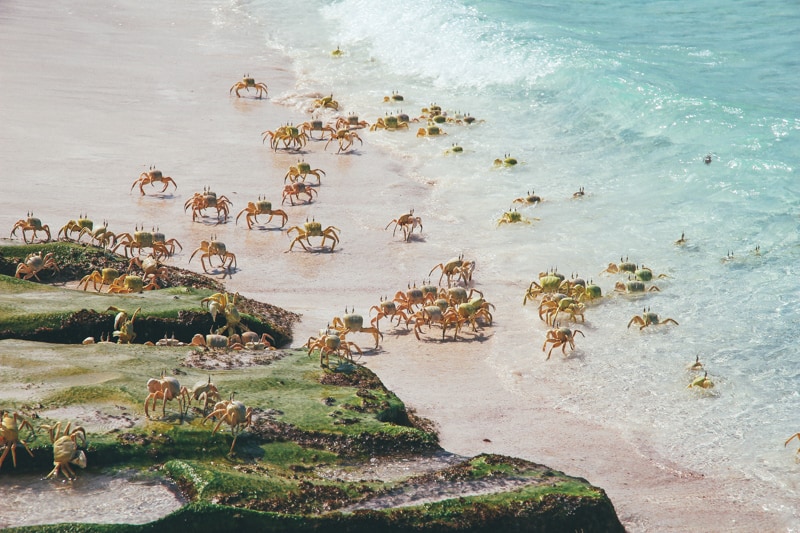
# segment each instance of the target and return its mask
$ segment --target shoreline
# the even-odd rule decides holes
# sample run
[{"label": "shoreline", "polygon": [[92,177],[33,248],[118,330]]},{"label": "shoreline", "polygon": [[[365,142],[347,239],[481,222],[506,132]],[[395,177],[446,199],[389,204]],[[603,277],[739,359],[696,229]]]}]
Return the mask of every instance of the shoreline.
[{"label": "shoreline", "polygon": [[[346,307],[354,306],[363,313],[385,293],[404,288],[411,272],[423,270],[460,252],[437,237],[436,229],[447,223],[444,216],[426,218],[423,239],[407,244],[384,231],[384,224],[401,213],[387,213],[384,206],[418,205],[429,190],[407,176],[408,169],[366,141],[354,154],[337,156],[313,140],[305,154],[274,152],[260,142],[260,132],[302,117],[296,106],[314,94],[298,94],[289,68],[275,52],[261,50],[262,26],[242,18],[235,36],[208,23],[214,2],[176,7],[145,2],[100,15],[103,6],[64,1],[41,8],[16,2],[8,5],[0,41],[9,53],[0,58],[0,95],[13,106],[4,106],[2,142],[4,179],[16,183],[7,194],[10,208],[0,215],[0,227],[9,228],[30,209],[50,226],[54,236],[62,224],[88,210],[96,222],[105,218],[113,231],[132,231],[136,224],[153,224],[183,244],[183,250],[167,264],[200,271],[199,261],[188,259],[201,240],[216,232],[236,254],[240,270],[223,281],[230,290],[304,315],[294,332],[295,348]],[[498,382],[487,358],[495,339],[521,324],[511,310],[497,309],[495,324],[481,341],[459,342],[418,341],[403,329],[385,330],[382,348],[361,359],[410,407],[437,424],[443,449],[462,455],[495,453],[524,458],[585,478],[607,491],[623,524],[631,531],[740,530],[786,530],[779,517],[725,492],[733,482],[744,494],[750,482],[732,472],[729,479],[712,478],[668,463],[644,443],[553,407],[553,398],[564,392],[557,382],[541,393],[541,403],[522,406],[511,388]],[[259,194],[268,194],[277,205],[285,170],[300,157],[326,171],[317,200],[308,206],[282,206],[290,214],[289,228],[309,216],[342,229],[342,243],[334,253],[284,253],[291,241],[272,224],[250,231],[242,224],[192,223],[182,204],[193,193],[208,185],[233,200],[232,217]],[[137,175],[154,163],[179,184],[162,196],[127,191]],[[227,96],[228,88],[247,72],[269,86],[269,97],[260,100]],[[496,286],[479,271],[476,277],[489,302],[505,302],[513,287]],[[369,346],[370,342],[357,335],[355,342]]]}]

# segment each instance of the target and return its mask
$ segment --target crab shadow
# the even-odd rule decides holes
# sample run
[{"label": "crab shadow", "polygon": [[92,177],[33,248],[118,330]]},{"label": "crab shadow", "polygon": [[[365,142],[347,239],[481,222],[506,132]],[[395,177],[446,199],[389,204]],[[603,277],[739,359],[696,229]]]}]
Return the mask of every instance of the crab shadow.
[{"label": "crab shadow", "polygon": [[139,194],[139,201],[146,201],[150,199],[161,200],[168,200],[176,198],[175,193],[161,192],[156,192],[152,193],[148,193],[144,195]]}]

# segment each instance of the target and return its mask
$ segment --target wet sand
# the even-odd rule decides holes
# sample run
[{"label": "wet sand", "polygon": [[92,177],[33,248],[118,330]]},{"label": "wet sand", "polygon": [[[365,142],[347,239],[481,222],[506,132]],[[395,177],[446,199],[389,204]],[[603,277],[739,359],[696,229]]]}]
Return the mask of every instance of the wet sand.
[{"label": "wet sand", "polygon": [[[723,479],[689,471],[658,456],[650,444],[612,431],[558,409],[553,399],[566,392],[555,379],[542,388],[539,399],[521,401],[510,384],[499,382],[486,356],[504,335],[526,336],[526,325],[518,313],[519,285],[498,275],[478,246],[458,246],[448,213],[427,212],[422,235],[406,244],[383,228],[409,207],[424,205],[436,180],[410,179],[408,161],[388,158],[370,144],[368,131],[355,151],[341,155],[313,140],[301,154],[272,150],[261,143],[261,131],[307,120],[310,102],[329,89],[298,90],[285,59],[262,47],[264,28],[236,11],[219,9],[207,0],[179,6],[148,1],[115,5],[64,0],[37,6],[16,0],[4,3],[0,17],[0,171],[4,199],[0,228],[10,228],[30,210],[56,233],[69,220],[86,213],[98,223],[105,219],[113,232],[133,232],[136,226],[157,227],[184,247],[169,263],[200,270],[198,258],[188,259],[200,242],[214,236],[236,254],[239,269],[231,275],[215,272],[232,290],[303,314],[294,334],[298,346],[348,307],[365,314],[380,299],[423,279],[434,265],[462,252],[478,260],[477,284],[497,308],[495,325],[461,342],[441,342],[431,333],[421,342],[403,329],[387,329],[381,347],[361,359],[414,410],[437,423],[444,449],[458,454],[499,453],[529,459],[584,478],[606,490],[629,531],[787,531],[780,518],[735,495],[748,493],[748,481],[733,472]],[[300,158],[325,171],[317,198],[310,205],[284,206],[291,227],[311,218],[342,230],[335,252],[286,252],[292,240],[273,222],[247,231],[242,219],[217,225],[210,218],[195,223],[183,207],[187,198],[207,186],[231,199],[233,216],[263,194],[278,208],[287,168]],[[131,183],[153,164],[179,184],[162,194],[150,187],[143,198]],[[228,89],[246,72],[270,86],[266,99],[229,96]],[[351,337],[364,348],[372,347],[369,335]],[[540,339],[530,351],[538,354]]]}]

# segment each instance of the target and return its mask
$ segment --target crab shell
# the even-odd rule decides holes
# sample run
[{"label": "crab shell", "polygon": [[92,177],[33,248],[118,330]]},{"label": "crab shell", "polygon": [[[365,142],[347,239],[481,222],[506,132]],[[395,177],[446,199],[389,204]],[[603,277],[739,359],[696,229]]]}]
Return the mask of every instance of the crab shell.
[{"label": "crab shell", "polygon": [[342,319],[345,328],[356,331],[361,329],[363,326],[363,316],[356,314],[345,314]]},{"label": "crab shell", "polygon": [[265,200],[261,200],[255,203],[257,207],[259,212],[264,213],[269,212],[272,210],[272,206],[271,202]]},{"label": "crab shell", "polygon": [[223,335],[211,334],[207,334],[205,339],[206,345],[211,348],[224,348],[228,346],[228,338]]},{"label": "crab shell", "polygon": [[143,247],[152,247],[154,240],[153,232],[137,231],[134,234],[134,241],[138,243]]},{"label": "crab shell", "polygon": [[54,464],[72,463],[84,469],[87,463],[86,456],[83,450],[79,450],[77,444],[68,434],[57,439],[53,444]]}]

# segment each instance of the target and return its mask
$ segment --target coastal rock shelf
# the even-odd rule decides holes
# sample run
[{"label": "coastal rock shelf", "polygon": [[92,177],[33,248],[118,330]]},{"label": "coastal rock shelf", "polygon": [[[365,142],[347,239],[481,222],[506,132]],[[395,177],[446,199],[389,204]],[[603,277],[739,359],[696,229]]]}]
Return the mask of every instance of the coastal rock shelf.
[{"label": "coastal rock shelf", "polygon": [[[78,480],[68,483],[69,493],[86,490],[110,477],[151,478],[155,497],[163,497],[166,483],[178,487],[186,504],[177,509],[165,505],[133,524],[129,515],[103,512],[103,491],[92,491],[98,512],[81,515],[80,531],[102,530],[111,519],[125,524],[124,531],[189,529],[195,532],[247,527],[259,531],[404,531],[409,530],[496,531],[502,527],[522,531],[623,531],[606,492],[585,481],[528,461],[496,455],[457,458],[441,449],[430,422],[418,418],[365,366],[344,362],[329,370],[303,350],[214,350],[203,347],[146,346],[138,342],[164,336],[165,319],[178,331],[200,327],[200,299],[220,289],[193,273],[181,279],[192,282],[138,295],[107,295],[30,282],[0,274],[0,329],[6,338],[0,342],[0,410],[19,414],[36,428],[33,435],[25,428],[20,432],[34,456],[17,447],[16,467],[9,456],[0,469],[5,488],[32,486],[31,476],[44,476],[53,466],[53,448],[44,425],[71,423],[86,430],[86,469],[76,468]],[[209,411],[193,401],[183,413],[176,400],[168,401],[162,418],[160,406],[147,419],[144,407],[148,380],[163,374],[187,386],[213,381],[222,399],[234,398],[252,409],[252,424],[240,432],[234,443],[229,424],[212,433],[216,423],[205,419]],[[72,329],[85,322],[104,329],[108,306],[142,307],[142,321],[136,320],[136,344],[44,342],[31,340],[49,330],[62,337],[80,337]],[[114,257],[81,246],[53,244],[63,267],[58,282],[67,284]],[[253,302],[250,327],[265,327],[289,340],[293,315],[283,310],[261,313],[267,306]],[[0,524],[14,528],[20,506],[26,507],[24,530],[46,530],[54,513],[37,522],[23,500],[0,513]],[[28,251],[23,247],[1,248],[3,273]],[[57,490],[47,508],[59,506]],[[85,265],[64,277],[76,263]],[[67,511],[57,519],[71,522]],[[62,483],[41,478],[40,484]],[[145,324],[157,318],[158,327]]]}]

